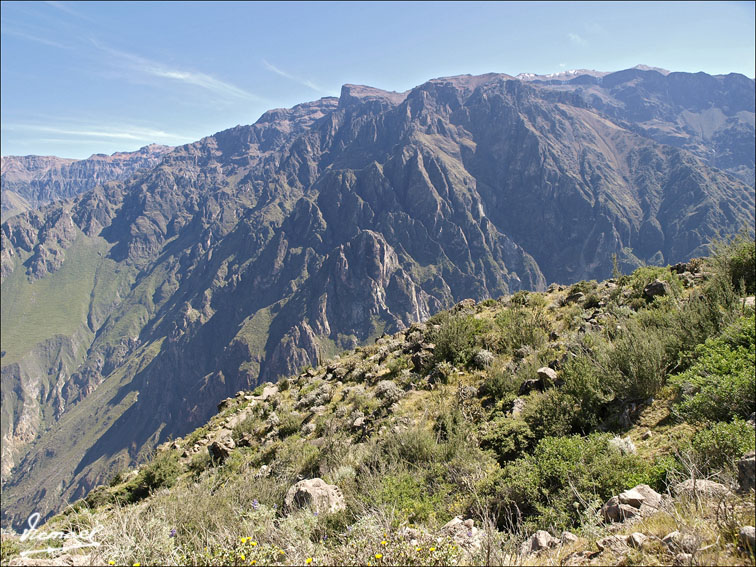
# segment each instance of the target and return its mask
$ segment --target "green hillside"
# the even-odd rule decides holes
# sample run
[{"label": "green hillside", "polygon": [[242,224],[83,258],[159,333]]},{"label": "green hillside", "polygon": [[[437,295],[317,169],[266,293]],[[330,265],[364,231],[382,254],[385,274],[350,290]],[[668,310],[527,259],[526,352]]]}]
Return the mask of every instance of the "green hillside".
[{"label": "green hillside", "polygon": [[[189,435],[163,444],[148,464],[120,474],[48,522],[43,529],[82,532],[98,525],[97,548],[50,555],[97,564],[297,565],[598,564],[754,564],[744,526],[753,525],[753,462],[741,458],[754,448],[755,377],[754,241],[742,238],[720,247],[713,257],[667,268],[645,267],[600,283],[589,281],[475,303],[470,299],[425,321],[279,381],[222,401],[217,417]],[[294,484],[317,477],[332,486],[328,502],[291,495]],[[40,543],[3,538],[3,564],[16,564],[20,551],[40,548]],[[618,494],[626,519],[611,523],[605,502]],[[544,546],[540,552],[530,538],[537,530]],[[657,501],[629,490],[659,492]]]}]

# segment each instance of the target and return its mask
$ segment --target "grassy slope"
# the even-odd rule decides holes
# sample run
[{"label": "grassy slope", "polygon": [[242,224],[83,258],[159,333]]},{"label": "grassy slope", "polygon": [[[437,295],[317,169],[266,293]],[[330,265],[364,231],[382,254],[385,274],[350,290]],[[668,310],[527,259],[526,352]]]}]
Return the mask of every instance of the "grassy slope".
[{"label": "grassy slope", "polygon": [[[235,399],[206,426],[160,450],[151,464],[96,491],[50,523],[80,530],[96,523],[104,525],[103,546],[93,560],[122,563],[203,564],[301,563],[358,564],[386,562],[407,564],[580,562],[672,563],[673,555],[658,542],[638,550],[597,552],[595,541],[608,533],[642,532],[659,538],[676,529],[696,535],[700,559],[713,564],[749,564],[749,560],[735,549],[738,527],[753,517],[753,499],[733,495],[720,502],[670,500],[663,510],[635,525],[601,526],[594,511],[610,496],[643,481],[664,492],[689,474],[712,475],[725,482],[734,478],[733,460],[753,445],[753,432],[738,413],[724,421],[695,419],[686,407],[701,411],[694,394],[680,397],[685,385],[675,378],[704,365],[744,356],[753,367],[753,309],[744,308],[717,273],[713,274],[678,277],[664,268],[645,268],[615,283],[583,282],[543,294],[521,294],[437,315],[428,322],[338,357],[279,384],[278,392],[266,399],[250,394]],[[307,511],[281,514],[284,494],[298,478],[316,476],[341,487],[348,510],[335,516],[318,517]],[[556,532],[567,527],[578,534],[579,541],[534,558],[516,556],[523,535],[540,528]],[[472,517],[487,530],[479,551],[439,535],[438,528],[455,515]],[[563,386],[519,395],[526,407],[518,417],[510,412],[521,385],[549,360],[555,360]],[[222,463],[211,463],[205,445],[226,435],[242,444]],[[648,302],[641,297],[644,285],[655,277],[669,281],[673,296]],[[614,434],[633,440],[637,452],[624,453],[610,447]],[[419,349],[431,356],[421,368],[415,368],[411,353]],[[722,392],[739,384],[726,372],[719,377]],[[741,397],[752,398],[753,376],[746,373]],[[724,431],[724,437],[712,445],[710,431]],[[576,304],[566,299],[577,290],[585,294]],[[694,348],[708,338],[721,335],[722,339]],[[481,348],[493,355],[482,361]]]}]

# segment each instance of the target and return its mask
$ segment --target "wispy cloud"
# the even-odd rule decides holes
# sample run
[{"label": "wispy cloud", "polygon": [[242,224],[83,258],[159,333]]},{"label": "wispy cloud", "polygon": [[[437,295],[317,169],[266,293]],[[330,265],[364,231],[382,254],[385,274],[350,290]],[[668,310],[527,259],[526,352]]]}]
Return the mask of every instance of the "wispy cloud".
[{"label": "wispy cloud", "polygon": [[58,48],[67,49],[71,49],[71,47],[52,40],[18,30],[14,29],[10,29],[6,26],[1,28],[2,34],[14,36],[23,39]]},{"label": "wispy cloud", "polygon": [[64,2],[49,0],[44,3],[59,10],[75,17],[89,21],[95,21],[91,18],[82,14],[65,3]]},{"label": "wispy cloud", "polygon": [[308,87],[317,92],[323,93],[325,91],[313,82],[306,79],[300,78],[289,73],[279,68],[267,61],[268,60],[263,59],[262,61],[264,66],[269,70],[279,75],[289,79],[300,84]]},{"label": "wispy cloud", "polygon": [[162,63],[145,58],[138,55],[110,48],[93,39],[92,43],[99,49],[106,52],[127,67],[129,71],[165,79],[173,80],[203,88],[225,98],[235,98],[262,101],[260,97],[230,83],[223,81],[205,73],[170,67]]},{"label": "wispy cloud", "polygon": [[587,41],[579,35],[576,33],[571,32],[567,34],[568,38],[574,43],[580,45],[586,45]]},{"label": "wispy cloud", "polygon": [[3,124],[2,129],[11,131],[34,132],[95,140],[103,140],[114,139],[147,142],[186,143],[197,138],[191,136],[187,136],[154,129],[125,125],[114,125],[107,127],[94,128],[87,126],[77,128],[27,124]]}]

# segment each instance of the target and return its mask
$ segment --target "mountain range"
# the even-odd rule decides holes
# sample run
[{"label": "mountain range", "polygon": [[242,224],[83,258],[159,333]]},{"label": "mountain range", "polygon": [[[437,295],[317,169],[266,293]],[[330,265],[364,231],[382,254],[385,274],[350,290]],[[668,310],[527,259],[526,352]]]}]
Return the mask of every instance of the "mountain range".
[{"label": "mountain range", "polygon": [[69,159],[52,156],[4,156],[0,163],[0,199],[3,220],[30,209],[37,209],[52,202],[75,196],[107,181],[126,179],[141,169],[151,168],[158,164],[162,156],[173,148],[152,143],[134,152],[118,152],[111,155],[96,154],[82,160]]},{"label": "mountain range", "polygon": [[[434,79],[403,93],[345,84],[339,96],[267,112],[253,125],[236,127],[174,149],[151,151],[131,175],[56,194],[64,200],[13,216],[2,224],[2,430],[3,522],[20,523],[34,510],[47,516],[146,455],[156,445],[205,423],[222,398],[288,374],[389,332],[395,332],[465,298],[482,299],[609,275],[613,265],[625,271],[646,263],[673,263],[704,254],[713,238],[754,225],[754,81],[743,76],[670,73],[635,68],[610,74],[522,80],[501,74]],[[26,184],[45,175],[27,164]],[[52,191],[39,193],[36,203],[52,200]],[[3,192],[7,165],[20,158],[3,158]]]}]

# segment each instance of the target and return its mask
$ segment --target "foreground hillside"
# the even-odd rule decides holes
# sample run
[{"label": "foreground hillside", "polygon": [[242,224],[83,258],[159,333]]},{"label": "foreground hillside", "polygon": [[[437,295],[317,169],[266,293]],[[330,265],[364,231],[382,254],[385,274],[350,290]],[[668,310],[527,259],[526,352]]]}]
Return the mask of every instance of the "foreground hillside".
[{"label": "foreground hillside", "polygon": [[[424,319],[469,297],[478,301],[526,290],[544,290],[548,283],[608,278],[614,254],[621,269],[630,271],[640,265],[673,263],[704,254],[714,234],[732,234],[754,220],[754,188],[699,157],[725,148],[697,138],[673,146],[648,135],[652,123],[685,138],[689,129],[673,126],[680,113],[692,117],[706,108],[718,108],[752,134],[754,81],[740,76],[714,76],[637,71],[611,74],[582,94],[498,74],[437,78],[401,94],[347,84],[339,96],[267,112],[253,125],[239,126],[170,151],[156,165],[122,181],[109,181],[71,200],[15,216],[2,225],[2,436],[3,524],[19,524],[34,510],[48,517],[171,437],[181,436],[208,421],[220,399],[281,377]],[[681,87],[700,96],[680,98]]]},{"label": "foreground hillside", "polygon": [[[221,402],[218,415],[188,436],[162,444],[148,465],[119,474],[43,527],[80,534],[97,526],[98,548],[52,555],[76,564],[295,564],[715,564],[753,564],[754,486],[755,336],[754,301],[756,250],[751,239],[739,239],[711,257],[665,268],[648,267],[599,283],[587,281],[483,301],[464,300],[452,309],[273,384],[265,384]],[[18,554],[43,545],[7,536],[3,541],[3,564],[32,563]]]}]

